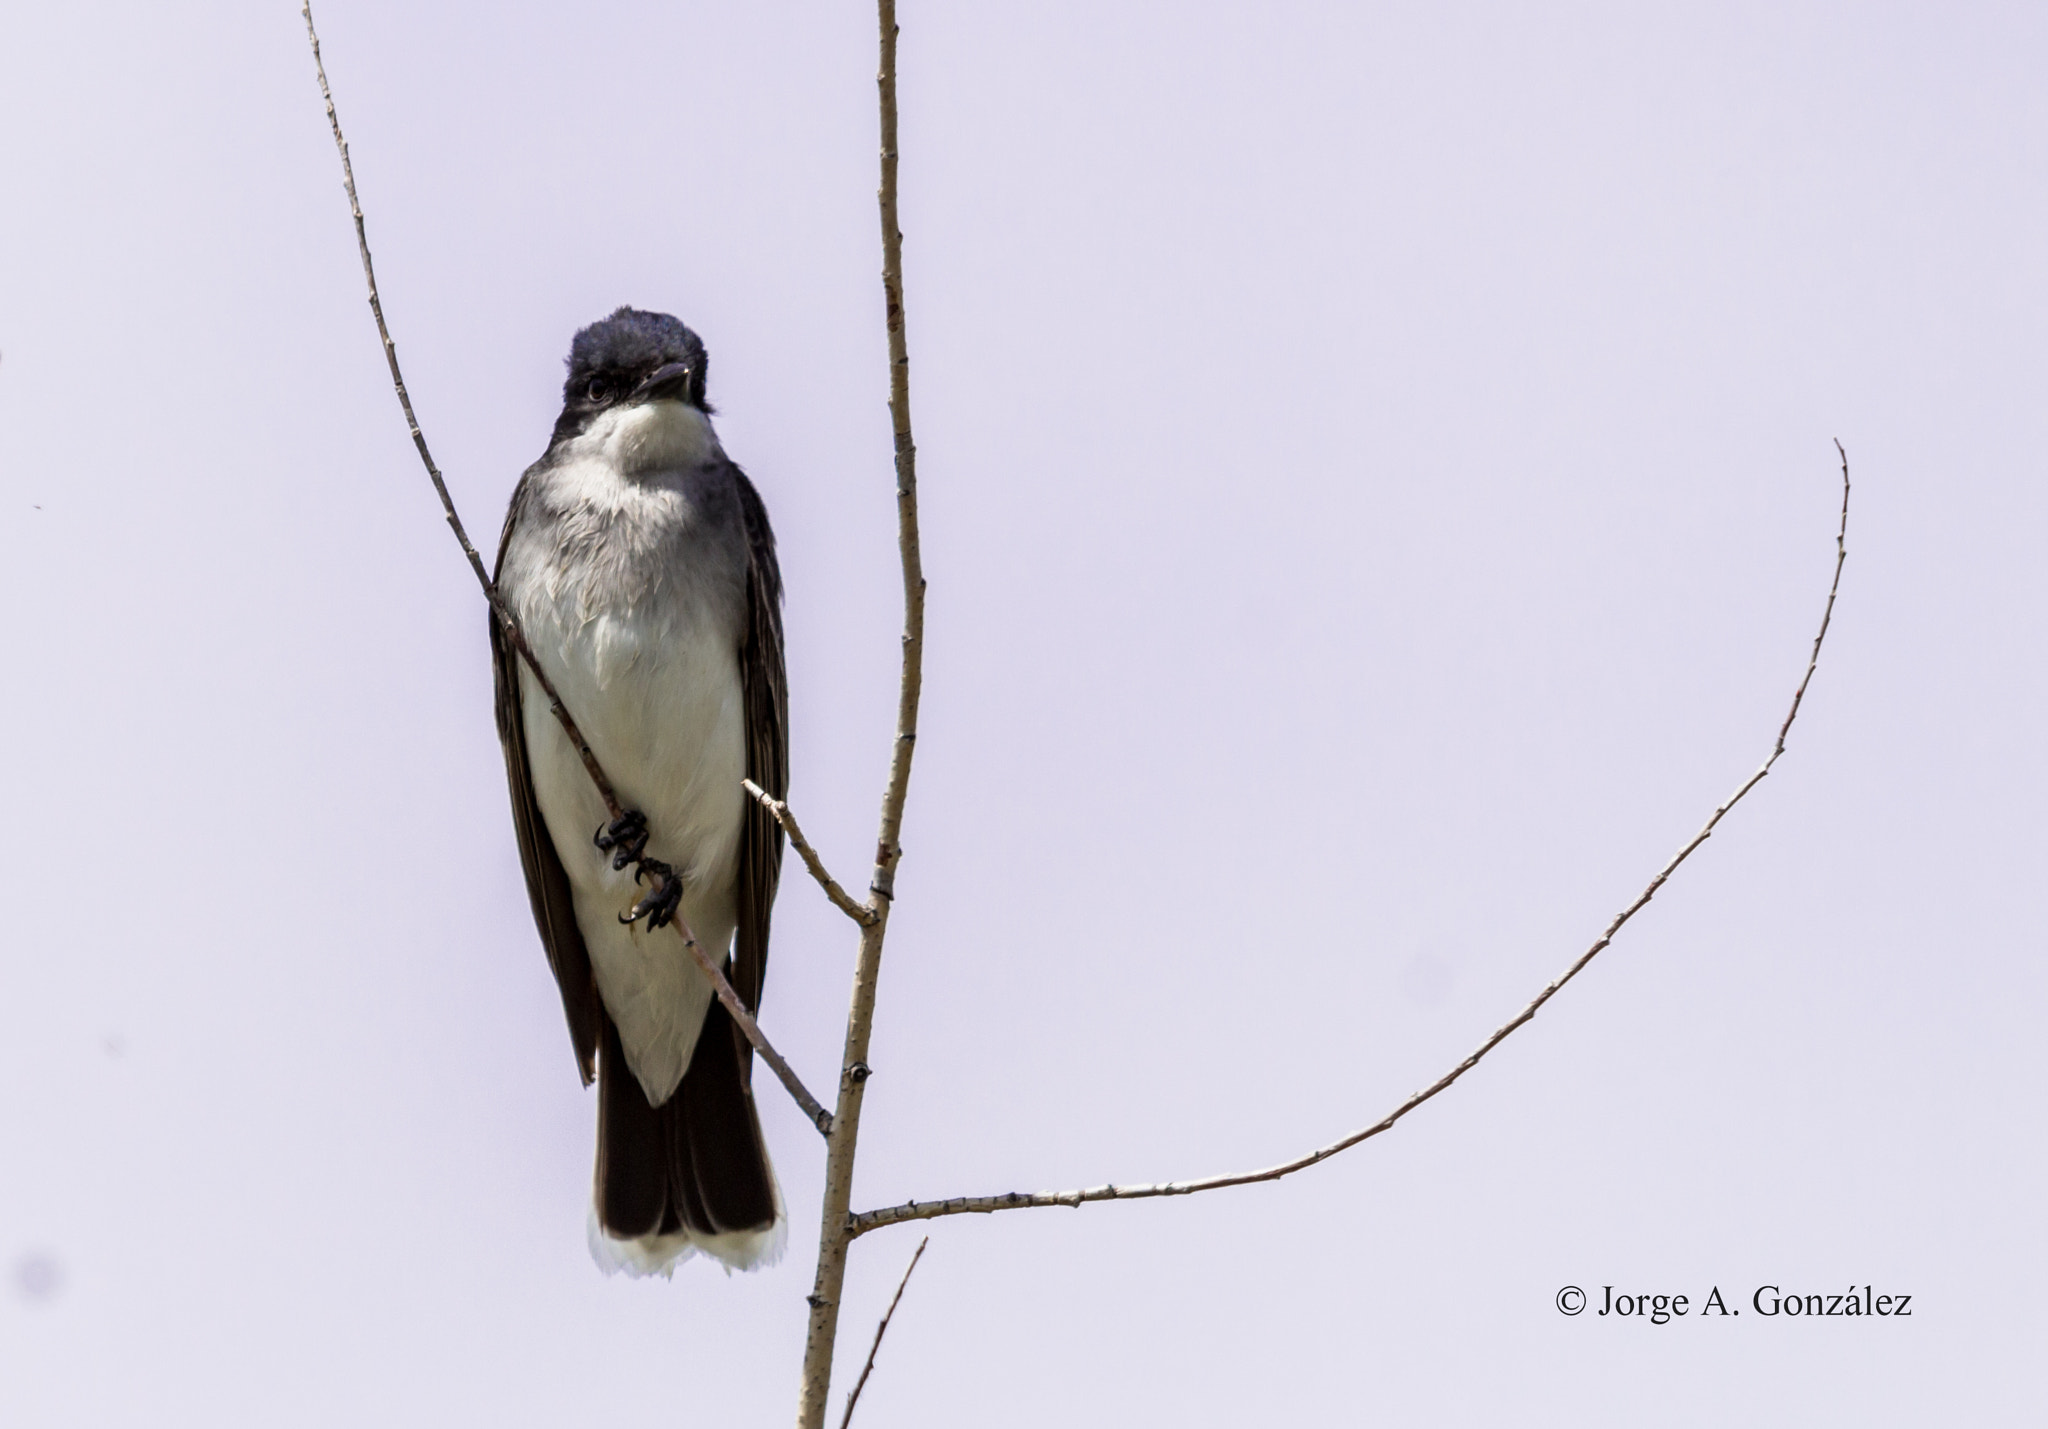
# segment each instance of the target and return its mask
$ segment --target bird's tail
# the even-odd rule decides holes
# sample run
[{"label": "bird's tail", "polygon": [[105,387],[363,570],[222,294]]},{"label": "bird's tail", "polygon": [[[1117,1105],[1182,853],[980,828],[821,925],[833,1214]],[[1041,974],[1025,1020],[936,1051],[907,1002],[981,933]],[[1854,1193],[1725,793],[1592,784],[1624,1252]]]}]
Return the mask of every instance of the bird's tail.
[{"label": "bird's tail", "polygon": [[750,1053],[723,1006],[713,999],[684,1079],[664,1104],[652,1107],[625,1059],[617,1027],[606,1014],[598,1061],[599,1098],[598,1149],[591,1238],[593,1254],[608,1272],[667,1275],[683,1258],[700,1249],[732,1269],[753,1269],[778,1260],[786,1241],[786,1215],[765,1146],[750,1088]]}]

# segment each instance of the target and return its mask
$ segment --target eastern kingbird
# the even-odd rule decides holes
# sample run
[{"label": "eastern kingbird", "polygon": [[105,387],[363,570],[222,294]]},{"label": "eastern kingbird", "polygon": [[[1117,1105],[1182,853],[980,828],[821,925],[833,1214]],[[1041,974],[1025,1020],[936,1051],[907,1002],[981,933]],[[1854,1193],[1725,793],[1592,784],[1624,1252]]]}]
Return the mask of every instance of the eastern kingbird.
[{"label": "eastern kingbird", "polygon": [[[696,1249],[742,1270],[774,1261],[783,1249],[787,1222],[751,1095],[752,1052],[673,930],[655,931],[677,913],[714,958],[730,950],[727,976],[750,1010],[759,1006],[783,842],[779,826],[741,787],[748,777],[779,798],[787,787],[786,697],[778,567],[767,513],[752,484],[719,446],[705,398],[706,352],[698,336],[672,316],[623,307],[574,336],[561,411],[546,452],[518,481],[501,538],[495,579],[527,640],[629,812],[614,822],[535,678],[491,619],[497,719],[532,910],[562,998],[581,1075],[600,1084],[591,1251],[606,1270],[665,1274]],[[657,893],[643,897],[642,871],[654,872]]]}]

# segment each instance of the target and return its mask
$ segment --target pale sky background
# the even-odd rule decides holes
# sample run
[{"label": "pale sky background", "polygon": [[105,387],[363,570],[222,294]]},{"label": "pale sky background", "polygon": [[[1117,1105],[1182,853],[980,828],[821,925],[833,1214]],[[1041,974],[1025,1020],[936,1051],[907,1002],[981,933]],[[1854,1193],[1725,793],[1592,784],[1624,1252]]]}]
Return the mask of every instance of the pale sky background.
[{"label": "pale sky background", "polygon": [[[1768,750],[1816,623],[1832,555],[1839,436],[1858,479],[1838,622],[1787,758],[1615,947],[1480,1069],[1389,1136],[1281,1184],[1173,1201],[939,1221],[856,1421],[863,1424],[2036,1424],[2044,1413],[2043,881],[2048,11],[2037,5],[905,4],[902,95],[908,304],[932,605],[925,713],[855,1203],[1190,1176],[1267,1164],[1370,1121],[1446,1069],[1573,958]],[[492,719],[483,611],[391,401],[295,5],[13,5],[0,28],[0,585],[9,620],[0,776],[0,1418],[17,1425],[783,1424],[793,1410],[822,1148],[771,1080],[760,1099],[795,1224],[783,1265],[745,1278],[693,1263],[668,1284],[604,1280],[583,1245],[594,1125],[523,894]],[[769,501],[787,574],[796,807],[842,878],[863,880],[893,709],[897,607],[876,226],[873,14],[861,4],[328,4],[319,15],[397,338],[432,445],[480,542],[547,437],[570,333],[622,301],[677,312],[705,336],[722,435]],[[801,874],[784,880],[764,1024],[815,1088],[834,1080],[854,939]],[[835,1403],[920,1232],[899,1227],[855,1247]],[[1556,1311],[1560,1287],[1725,1296],[1742,1316],[1651,1325]],[[1908,1320],[1763,1320],[1751,1292],[1912,1293]]]}]

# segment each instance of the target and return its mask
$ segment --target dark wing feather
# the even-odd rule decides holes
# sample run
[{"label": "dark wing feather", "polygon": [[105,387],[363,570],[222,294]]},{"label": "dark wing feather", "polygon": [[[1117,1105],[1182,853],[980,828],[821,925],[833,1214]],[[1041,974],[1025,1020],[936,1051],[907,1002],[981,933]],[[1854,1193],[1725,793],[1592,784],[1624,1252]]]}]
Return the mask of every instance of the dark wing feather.
[{"label": "dark wing feather", "polygon": [[[588,1086],[595,1074],[598,1043],[605,1020],[588,952],[576,920],[569,882],[533,791],[523,717],[519,662],[493,610],[489,620],[496,693],[497,725],[505,756],[515,828],[534,918],[560,991],[583,1083]],[[511,502],[500,544],[497,569],[501,571],[505,547],[525,500],[528,482],[523,478]]]},{"label": "dark wing feather", "polygon": [[[787,695],[780,606],[782,591],[773,535],[762,500],[746,476],[735,467],[733,471],[749,549],[745,617],[739,653],[744,693],[748,777],[778,800],[786,795],[788,758]],[[759,1008],[767,959],[771,911],[782,862],[783,834],[771,815],[749,796],[739,866],[738,921],[731,978],[734,989],[751,1011]],[[741,1051],[743,1080],[751,1075],[751,1048],[735,1030],[733,1034]]]}]

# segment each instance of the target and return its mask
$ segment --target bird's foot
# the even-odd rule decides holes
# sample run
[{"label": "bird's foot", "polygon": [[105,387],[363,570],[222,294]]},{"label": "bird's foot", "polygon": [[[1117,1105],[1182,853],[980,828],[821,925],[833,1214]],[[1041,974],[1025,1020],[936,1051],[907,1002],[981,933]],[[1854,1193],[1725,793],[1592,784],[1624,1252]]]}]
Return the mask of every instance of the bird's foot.
[{"label": "bird's foot", "polygon": [[626,812],[609,824],[600,827],[593,836],[593,842],[600,851],[613,853],[612,867],[616,872],[642,860],[649,838],[646,815],[636,810]]},{"label": "bird's foot", "polygon": [[635,882],[640,882],[645,875],[653,875],[654,887],[627,912],[618,915],[621,923],[631,924],[645,918],[650,928],[659,928],[671,922],[679,906],[682,893],[682,880],[675,870],[661,860],[641,858],[635,870]]}]

